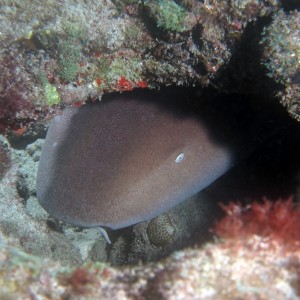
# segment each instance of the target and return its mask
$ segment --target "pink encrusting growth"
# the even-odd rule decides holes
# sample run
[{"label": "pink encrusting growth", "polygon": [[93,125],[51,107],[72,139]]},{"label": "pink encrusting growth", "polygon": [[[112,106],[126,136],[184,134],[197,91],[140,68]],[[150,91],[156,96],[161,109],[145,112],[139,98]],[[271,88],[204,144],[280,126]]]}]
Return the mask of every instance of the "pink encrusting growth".
[{"label": "pink encrusting growth", "polygon": [[12,53],[5,53],[0,61],[0,130],[9,127],[13,125],[17,125],[14,120],[19,112],[18,118],[26,117],[26,113],[30,108],[30,104],[26,97],[26,87],[25,80],[21,74],[20,67],[18,64],[18,59],[14,57]]},{"label": "pink encrusting growth", "polygon": [[240,203],[236,203],[232,202],[227,205],[220,204],[222,208],[227,215],[215,225],[214,231],[217,235],[226,239],[246,239],[253,235],[268,237],[281,243],[285,247],[293,249],[300,246],[300,233],[299,229],[300,225],[300,205],[293,202],[293,197],[291,196],[287,199],[280,199],[274,202],[273,202],[266,198],[265,197],[261,203],[256,201],[246,207],[242,207]]}]

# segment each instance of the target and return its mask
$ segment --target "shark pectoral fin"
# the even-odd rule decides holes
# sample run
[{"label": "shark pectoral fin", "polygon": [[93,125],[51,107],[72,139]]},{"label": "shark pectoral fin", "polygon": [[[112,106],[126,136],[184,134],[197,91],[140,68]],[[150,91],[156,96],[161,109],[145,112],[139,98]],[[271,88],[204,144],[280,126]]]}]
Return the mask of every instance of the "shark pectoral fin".
[{"label": "shark pectoral fin", "polygon": [[98,227],[100,233],[104,238],[107,242],[109,244],[111,244],[111,241],[105,229],[101,227]]}]

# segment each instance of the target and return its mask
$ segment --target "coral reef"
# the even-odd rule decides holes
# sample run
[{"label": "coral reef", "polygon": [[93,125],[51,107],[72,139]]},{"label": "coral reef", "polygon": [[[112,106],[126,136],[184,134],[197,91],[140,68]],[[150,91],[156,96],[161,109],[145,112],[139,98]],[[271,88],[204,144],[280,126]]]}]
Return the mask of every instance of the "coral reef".
[{"label": "coral reef", "polygon": [[56,263],[26,254],[16,247],[12,239],[4,243],[0,238],[0,250],[1,256],[0,271],[1,285],[0,296],[5,299],[18,298],[83,299],[160,299],[164,300],[181,299],[272,299],[276,300],[287,299],[293,300],[299,299],[299,251],[283,253],[281,247],[274,247],[270,250],[268,241],[259,236],[251,236],[242,247],[238,240],[234,240],[232,247],[227,247],[221,244],[208,244],[204,249],[186,249],[185,251],[177,252],[163,261],[146,265],[117,268],[113,268],[101,263],[94,264],[88,263],[77,268],[63,267]]},{"label": "coral reef", "polygon": [[73,81],[78,72],[80,68],[79,64],[81,55],[83,48],[85,33],[85,29],[82,24],[80,27],[77,23],[66,23],[63,27],[65,33],[65,37],[62,37],[58,43],[57,47],[58,47],[59,58],[58,62],[59,66],[59,74],[62,79],[68,82]]},{"label": "coral reef", "polygon": [[[19,128],[39,120],[43,121],[59,111],[60,106],[50,107],[54,104],[68,105],[79,102],[84,102],[88,99],[100,99],[103,93],[149,87],[157,88],[162,85],[177,84],[175,85],[192,84],[206,86],[213,82],[214,86],[222,87],[221,71],[228,66],[235,49],[249,24],[278,10],[280,3],[276,1],[260,2],[251,0],[243,1],[209,1],[211,2],[162,0],[156,1],[91,1],[87,2],[63,0],[59,7],[50,0],[42,5],[37,1],[27,1],[17,4],[13,1],[2,0],[3,16],[1,20],[1,44],[3,51],[0,52],[2,85],[6,87],[5,94],[15,96],[6,98],[6,105],[0,109],[0,118],[5,120],[1,127],[8,128],[12,125]],[[45,76],[47,81],[40,79]]]},{"label": "coral reef", "polygon": [[292,116],[298,120],[300,120],[300,44],[300,13],[296,11],[287,14],[282,10],[275,14],[270,25],[265,28],[261,42],[264,48],[264,52],[262,61],[268,72],[268,76],[272,78],[279,84],[283,85],[283,89],[278,89],[278,94],[277,96]]},{"label": "coral reef", "polygon": [[185,25],[185,18],[187,15],[184,8],[179,5],[174,1],[170,0],[160,0],[158,1],[145,1],[145,5],[151,17],[155,18],[155,22],[157,26],[163,30],[169,31],[180,32],[186,31],[187,29]]},{"label": "coral reef", "polygon": [[[300,278],[299,227],[299,131],[293,127],[288,130],[295,132],[288,144],[281,134],[272,145],[267,143],[269,153],[284,151],[281,157],[272,161],[258,160],[260,175],[250,168],[248,177],[240,176],[240,171],[236,171],[236,177],[225,182],[226,190],[215,186],[164,215],[120,231],[107,231],[113,243],[109,246],[96,229],[80,228],[68,225],[53,219],[38,204],[35,189],[35,178],[41,148],[49,120],[68,105],[80,106],[86,102],[100,100],[103,94],[128,91],[138,88],[158,88],[168,85],[186,85],[198,87],[199,95],[206,86],[218,93],[249,95],[255,99],[263,97],[274,103],[280,102],[293,118],[300,120],[299,56],[300,50],[299,1],[215,0],[206,1],[190,0],[95,0],[87,1],[75,0],[47,1],[27,0],[22,1],[0,0],[0,132],[5,134],[0,137],[0,298],[7,299],[259,299],[300,299]],[[208,232],[215,217],[217,201],[223,202],[224,217]],[[273,200],[251,201],[253,195],[276,195]],[[273,181],[267,183],[269,190],[263,180],[271,164],[281,166],[268,171]],[[298,196],[295,200],[283,198],[294,193]],[[284,171],[292,166],[297,175]],[[286,152],[283,148],[293,148],[295,152]],[[228,202],[238,198],[242,203]],[[231,104],[229,97],[223,100]],[[255,123],[255,116],[249,120]]]}]

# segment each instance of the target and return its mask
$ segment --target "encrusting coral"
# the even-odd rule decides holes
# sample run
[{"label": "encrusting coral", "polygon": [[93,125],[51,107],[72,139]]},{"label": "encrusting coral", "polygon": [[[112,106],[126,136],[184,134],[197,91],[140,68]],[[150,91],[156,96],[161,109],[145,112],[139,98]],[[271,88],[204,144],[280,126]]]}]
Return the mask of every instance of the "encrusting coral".
[{"label": "encrusting coral", "polygon": [[1,282],[0,297],[5,298],[24,298],[29,297],[59,299],[63,298],[82,299],[97,299],[101,298],[118,299],[158,299],[167,300],[186,299],[190,300],[197,299],[243,299],[280,300],[284,299],[295,300],[299,299],[299,279],[300,255],[299,251],[282,251],[282,247],[276,247],[276,242],[270,244],[264,237],[249,234],[242,244],[240,238],[232,239],[230,243],[218,243],[208,244],[203,248],[186,249],[175,253],[166,259],[156,263],[147,264],[118,268],[112,268],[102,263],[87,263],[79,267],[63,267],[56,263],[26,254],[14,246],[13,241],[9,241],[4,244],[0,238],[1,259],[0,266],[0,278]]},{"label": "encrusting coral", "polygon": [[[237,44],[249,22],[255,22],[258,18],[268,15],[279,8],[279,1],[258,2],[253,0],[237,1],[212,1],[208,2],[196,1],[153,0],[145,1],[130,0],[126,1],[91,1],[87,2],[63,0],[59,8],[53,1],[48,0],[42,7],[38,1],[24,1],[18,5],[13,1],[3,1],[3,17],[1,21],[1,47],[0,58],[3,78],[6,78],[10,86],[9,93],[14,94],[15,98],[10,98],[8,107],[12,108],[7,113],[13,112],[11,123],[20,127],[21,118],[25,125],[40,120],[44,121],[56,109],[78,102],[83,103],[88,99],[100,99],[103,93],[108,93],[146,87],[157,88],[162,85],[187,85],[194,84],[205,87],[215,80],[214,85],[222,87],[222,80],[219,76],[222,69],[227,67]],[[5,65],[10,66],[5,53],[9,53],[16,72],[14,80],[10,76],[10,72]],[[39,78],[44,73],[49,83],[45,86]],[[22,110],[22,116],[15,113]],[[26,82],[26,94],[23,86]],[[10,126],[4,123],[5,128]]]},{"label": "encrusting coral", "polygon": [[282,9],[274,15],[271,24],[264,29],[263,35],[261,41],[263,48],[263,52],[262,63],[268,71],[268,76],[284,87],[278,88],[277,97],[295,119],[300,120],[300,11],[293,11],[286,14]]},{"label": "encrusting coral", "polygon": [[0,180],[9,169],[11,165],[11,160],[9,156],[8,150],[5,148],[7,148],[5,144],[1,140],[0,143]]},{"label": "encrusting coral", "polygon": [[16,53],[9,53],[8,51],[4,51],[0,57],[0,132],[5,128],[14,125],[14,119],[18,114],[19,124],[31,107],[30,103],[27,99],[26,95],[27,95],[25,78],[22,75],[22,71],[19,66],[19,59],[15,57]]}]

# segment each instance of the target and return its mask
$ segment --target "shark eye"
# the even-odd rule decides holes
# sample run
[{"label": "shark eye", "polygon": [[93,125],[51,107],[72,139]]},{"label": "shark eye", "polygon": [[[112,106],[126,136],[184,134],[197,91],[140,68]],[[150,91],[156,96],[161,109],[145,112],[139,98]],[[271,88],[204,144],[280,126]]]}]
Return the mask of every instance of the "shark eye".
[{"label": "shark eye", "polygon": [[175,160],[176,163],[179,163],[183,161],[185,157],[184,153],[180,153]]}]

